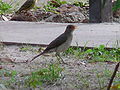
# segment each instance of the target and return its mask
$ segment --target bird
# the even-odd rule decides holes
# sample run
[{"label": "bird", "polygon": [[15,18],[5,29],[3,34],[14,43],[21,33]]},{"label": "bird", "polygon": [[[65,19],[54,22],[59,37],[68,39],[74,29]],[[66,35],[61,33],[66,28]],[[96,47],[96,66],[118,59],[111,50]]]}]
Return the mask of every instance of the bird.
[{"label": "bird", "polygon": [[27,0],[19,9],[16,13],[20,13],[22,11],[27,11],[33,8],[35,4],[37,1],[38,0]]},{"label": "bird", "polygon": [[44,51],[32,58],[32,60],[30,62],[37,58],[38,57],[46,53],[56,52],[55,56],[56,54],[56,58],[57,57],[62,60],[62,63],[65,63],[61,57],[60,56],[60,52],[63,52],[68,49],[71,44],[73,37],[73,32],[76,28],[78,26],[73,25],[69,25],[65,28],[67,29],[59,36],[50,43],[45,50],[42,50]]}]

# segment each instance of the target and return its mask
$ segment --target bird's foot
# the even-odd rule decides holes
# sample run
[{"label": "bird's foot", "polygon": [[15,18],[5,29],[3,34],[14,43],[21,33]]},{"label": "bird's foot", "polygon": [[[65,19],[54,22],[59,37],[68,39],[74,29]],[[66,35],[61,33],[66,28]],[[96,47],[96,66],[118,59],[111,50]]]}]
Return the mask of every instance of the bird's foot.
[{"label": "bird's foot", "polygon": [[59,60],[59,64],[69,65],[69,64],[63,61],[60,62]]}]

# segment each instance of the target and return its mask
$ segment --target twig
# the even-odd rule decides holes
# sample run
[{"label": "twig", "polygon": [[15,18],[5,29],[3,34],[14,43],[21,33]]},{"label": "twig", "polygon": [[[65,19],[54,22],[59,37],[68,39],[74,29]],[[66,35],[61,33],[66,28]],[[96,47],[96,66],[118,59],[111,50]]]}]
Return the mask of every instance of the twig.
[{"label": "twig", "polygon": [[119,61],[115,67],[113,74],[111,77],[111,78],[108,85],[107,90],[110,90],[110,88],[115,77],[119,67],[120,62]]}]

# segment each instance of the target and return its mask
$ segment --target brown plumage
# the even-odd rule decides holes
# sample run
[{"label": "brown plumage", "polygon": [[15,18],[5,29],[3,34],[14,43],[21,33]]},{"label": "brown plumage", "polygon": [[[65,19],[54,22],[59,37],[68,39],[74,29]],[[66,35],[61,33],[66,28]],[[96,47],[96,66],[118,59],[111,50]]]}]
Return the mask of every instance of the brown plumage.
[{"label": "brown plumage", "polygon": [[74,25],[68,25],[64,33],[62,34],[50,43],[46,49],[41,53],[34,57],[33,57],[31,61],[32,61],[41,55],[46,54],[44,53],[56,52],[56,56],[57,54],[59,57],[59,53],[64,51],[68,49],[71,44],[73,36],[73,32],[76,28],[76,26]]}]

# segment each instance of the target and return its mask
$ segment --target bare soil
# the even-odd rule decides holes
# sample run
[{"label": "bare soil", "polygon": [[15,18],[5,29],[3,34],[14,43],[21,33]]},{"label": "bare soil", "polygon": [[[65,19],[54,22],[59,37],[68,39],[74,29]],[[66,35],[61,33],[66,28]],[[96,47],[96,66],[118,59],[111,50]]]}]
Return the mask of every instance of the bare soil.
[{"label": "bare soil", "polygon": [[[106,88],[107,86],[114,69],[116,63],[101,62],[89,63],[88,64],[88,60],[83,60],[75,58],[71,55],[69,56],[62,56],[62,57],[66,63],[70,64],[68,65],[64,64],[60,64],[60,67],[64,68],[63,73],[62,71],[63,78],[55,83],[51,85],[43,86],[42,85],[43,90],[106,90]],[[0,70],[4,69],[11,70],[16,70],[16,71],[21,73],[22,74],[27,74],[31,72],[31,71],[35,71],[36,69],[43,68],[50,64],[51,63],[58,63],[57,59],[56,58],[53,54],[42,56],[30,63],[14,63],[10,61],[13,60],[15,61],[13,62],[20,62],[26,60],[31,60],[31,58],[38,54],[37,50],[40,48],[37,46],[19,45],[6,45],[0,48],[0,65],[1,69]],[[18,89],[17,86],[12,86],[15,88],[14,90],[40,90],[40,88],[33,89],[27,88],[22,87]],[[120,77],[116,77],[115,80],[120,80]],[[24,47],[27,48],[26,50],[20,49]],[[11,88],[8,88],[8,90],[12,90]],[[120,72],[118,73],[119,75],[120,73]]]}]

